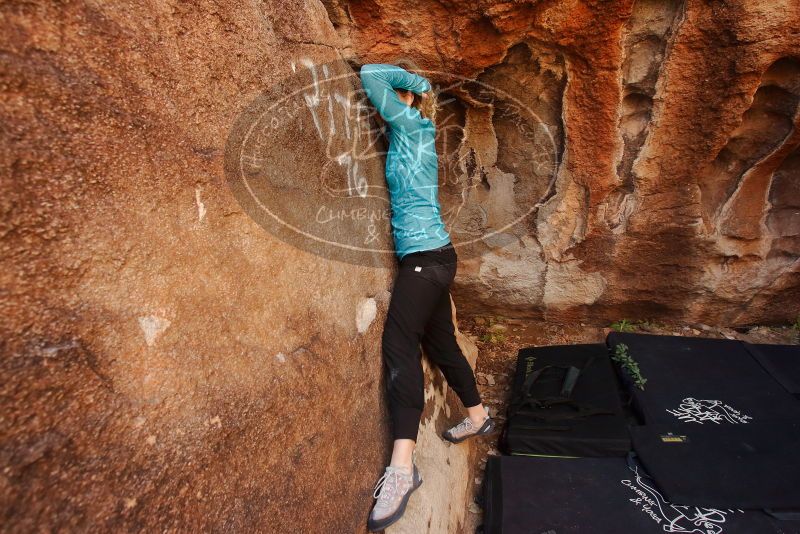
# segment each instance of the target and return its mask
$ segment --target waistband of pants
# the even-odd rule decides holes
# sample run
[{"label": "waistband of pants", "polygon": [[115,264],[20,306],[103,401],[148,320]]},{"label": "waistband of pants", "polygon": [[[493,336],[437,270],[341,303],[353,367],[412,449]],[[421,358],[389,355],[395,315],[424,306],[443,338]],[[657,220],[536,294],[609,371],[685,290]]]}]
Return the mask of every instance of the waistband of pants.
[{"label": "waistband of pants", "polygon": [[404,256],[400,263],[405,263],[409,261],[429,259],[433,260],[438,263],[445,263],[443,264],[454,263],[457,261],[457,255],[454,247],[451,242],[439,248],[412,252]]}]

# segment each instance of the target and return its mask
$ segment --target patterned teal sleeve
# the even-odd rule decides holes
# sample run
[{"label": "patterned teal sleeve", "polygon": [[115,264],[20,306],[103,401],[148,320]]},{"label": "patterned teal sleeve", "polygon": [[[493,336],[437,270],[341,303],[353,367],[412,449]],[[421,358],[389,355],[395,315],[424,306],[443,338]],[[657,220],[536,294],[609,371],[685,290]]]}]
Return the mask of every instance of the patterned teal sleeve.
[{"label": "patterned teal sleeve", "polygon": [[381,116],[390,126],[407,131],[412,131],[420,126],[421,118],[419,111],[403,103],[393,89],[405,89],[419,94],[431,90],[431,83],[425,78],[394,65],[388,64],[364,64],[360,70],[360,74],[362,85],[367,96],[376,108]]}]

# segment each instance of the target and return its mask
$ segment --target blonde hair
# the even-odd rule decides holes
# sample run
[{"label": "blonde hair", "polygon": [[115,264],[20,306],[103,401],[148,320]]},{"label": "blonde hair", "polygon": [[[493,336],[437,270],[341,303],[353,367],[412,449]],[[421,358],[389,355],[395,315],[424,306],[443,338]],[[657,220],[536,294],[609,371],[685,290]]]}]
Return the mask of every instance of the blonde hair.
[{"label": "blonde hair", "polygon": [[[427,118],[436,125],[436,115],[438,108],[437,96],[432,87],[426,94],[428,98],[422,98],[422,96],[412,92],[413,100],[411,106],[418,109],[422,117]],[[415,63],[409,59],[400,59],[393,64],[404,69],[412,73],[417,74],[418,69]]]}]

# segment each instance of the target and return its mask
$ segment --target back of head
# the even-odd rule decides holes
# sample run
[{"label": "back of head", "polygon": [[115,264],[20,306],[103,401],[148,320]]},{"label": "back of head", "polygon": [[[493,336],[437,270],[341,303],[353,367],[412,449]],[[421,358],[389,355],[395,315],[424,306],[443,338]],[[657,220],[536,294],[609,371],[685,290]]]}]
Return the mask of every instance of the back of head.
[{"label": "back of head", "polygon": [[[414,96],[412,106],[418,109],[422,117],[427,118],[435,124],[436,117],[436,113],[438,109],[438,104],[436,94],[432,88],[427,94],[427,98],[423,98],[419,95],[412,93]],[[402,68],[411,73],[419,74],[417,64],[412,60],[404,58],[394,62],[395,65]]]}]

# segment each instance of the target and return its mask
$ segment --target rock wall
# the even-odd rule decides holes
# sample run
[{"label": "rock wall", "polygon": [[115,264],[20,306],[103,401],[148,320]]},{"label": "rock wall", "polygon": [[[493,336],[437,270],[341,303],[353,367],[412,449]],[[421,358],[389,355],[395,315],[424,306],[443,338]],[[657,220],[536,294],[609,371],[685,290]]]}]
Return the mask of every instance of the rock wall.
[{"label": "rock wall", "polygon": [[[359,532],[365,529],[373,485],[390,453],[379,342],[393,273],[388,257],[375,257],[375,265],[354,265],[319,257],[275,238],[247,216],[230,191],[223,169],[224,146],[233,123],[244,107],[303,57],[321,63],[337,57],[337,37],[322,6],[314,2],[233,2],[222,8],[213,3],[145,2],[5,2],[2,6],[2,154],[0,312],[2,410],[0,414],[0,530],[8,532],[65,531]],[[290,155],[316,150],[318,140],[299,137],[283,146]],[[318,170],[300,160],[294,163],[312,179]],[[370,179],[384,179],[376,167]]]},{"label": "rock wall", "polygon": [[439,147],[443,165],[441,195],[451,231],[469,257],[462,262],[455,295],[463,310],[600,324],[624,317],[734,325],[793,321],[800,310],[800,219],[797,156],[800,5],[790,0],[710,2],[699,0],[564,0],[553,2],[420,2],[324,0],[324,4],[353,61],[386,61],[411,56],[438,86],[444,105]]}]

